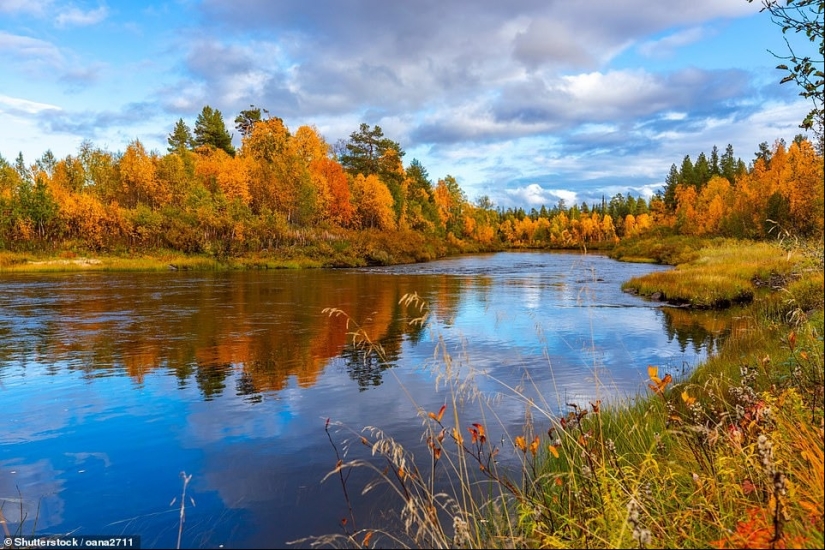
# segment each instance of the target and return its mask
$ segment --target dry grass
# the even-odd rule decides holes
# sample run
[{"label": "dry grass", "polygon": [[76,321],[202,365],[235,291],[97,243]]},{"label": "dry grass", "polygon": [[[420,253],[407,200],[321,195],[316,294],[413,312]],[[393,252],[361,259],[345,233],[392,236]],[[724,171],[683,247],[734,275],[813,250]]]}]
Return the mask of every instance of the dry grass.
[{"label": "dry grass", "polygon": [[[565,415],[553,414],[544,404],[530,402],[516,387],[508,390],[525,404],[526,420],[520,433],[506,433],[497,422],[496,403],[480,400],[465,362],[440,350],[441,383],[448,391],[449,399],[439,411],[418,411],[426,452],[414,455],[377,427],[354,430],[332,420],[326,427],[338,461],[328,477],[339,479],[347,503],[353,490],[371,491],[378,485],[389,486],[398,498],[397,524],[367,525],[343,524],[341,533],[295,541],[309,546],[445,548],[629,548],[633,547],[816,548],[823,547],[823,386],[823,317],[821,308],[795,316],[773,310],[759,300],[742,313],[750,321],[740,324],[720,350],[686,380],[676,383],[670,375],[650,367],[649,395],[608,408],[597,402],[586,407],[570,404]],[[706,252],[690,266],[728,289],[756,277],[797,276],[817,280],[794,254],[778,254],[775,246],[758,245],[746,250],[728,244]],[[365,487],[349,487],[349,470],[368,467],[374,474],[374,481]],[[348,322],[354,342],[367,353],[382,354],[361,329]]]},{"label": "dry grass", "polygon": [[624,284],[622,288],[646,297],[658,295],[659,299],[676,304],[687,304],[694,307],[707,308],[727,307],[731,305],[752,302],[759,289],[776,290],[801,277],[811,266],[807,256],[798,250],[787,251],[780,243],[757,243],[745,244],[726,240],[701,250],[700,256],[671,270],[653,273],[631,279]]}]

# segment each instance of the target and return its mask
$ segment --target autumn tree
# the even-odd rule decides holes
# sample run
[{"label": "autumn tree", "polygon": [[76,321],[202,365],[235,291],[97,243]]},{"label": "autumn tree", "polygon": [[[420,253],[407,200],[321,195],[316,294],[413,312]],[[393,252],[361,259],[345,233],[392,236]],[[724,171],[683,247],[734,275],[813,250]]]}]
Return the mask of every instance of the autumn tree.
[{"label": "autumn tree", "polygon": [[319,197],[306,163],[306,158],[301,159],[301,152],[288,129],[280,118],[274,117],[255,123],[251,134],[243,140],[242,155],[250,158],[250,190],[252,201],[253,212],[260,213],[268,210],[282,213],[290,223],[301,224],[312,223],[318,214]]},{"label": "autumn tree", "polygon": [[57,205],[47,184],[47,175],[42,171],[26,166],[21,153],[12,166],[0,155],[0,213],[5,226],[2,228],[10,240],[30,241],[37,238],[42,242],[54,232],[57,213]]},{"label": "autumn tree", "polygon": [[93,192],[105,203],[117,200],[121,197],[123,190],[120,177],[119,162],[111,152],[95,147],[89,140],[84,140],[80,145],[77,156],[83,168],[84,183],[83,188]]},{"label": "autumn tree", "polygon": [[260,213],[266,210],[288,212],[294,205],[295,195],[294,186],[289,180],[290,172],[288,164],[290,133],[281,119],[273,118],[255,124],[250,134],[244,138],[241,153],[251,159],[250,189],[253,212]]},{"label": "autumn tree", "polygon": [[605,214],[602,218],[601,223],[601,238],[606,241],[618,242],[619,239],[617,235],[617,231],[613,219],[609,214]]},{"label": "autumn tree", "polygon": [[298,128],[291,140],[293,151],[305,166],[309,166],[315,160],[329,157],[331,149],[315,127],[305,125]]},{"label": "autumn tree", "polygon": [[177,152],[165,155],[159,159],[156,165],[156,174],[162,186],[170,191],[171,197],[171,202],[178,206],[182,205],[193,184],[196,158],[196,154],[187,150]]},{"label": "autumn tree", "polygon": [[361,227],[388,230],[392,230],[396,228],[394,216],[392,195],[386,185],[374,174],[367,176],[359,173],[353,180],[352,186],[353,198],[359,218]]},{"label": "autumn tree", "polygon": [[53,169],[51,179],[53,186],[63,189],[67,191],[77,193],[83,191],[86,179],[84,166],[78,157],[70,155],[58,161]]},{"label": "autumn tree", "polygon": [[198,152],[195,170],[196,176],[200,179],[202,184],[213,193],[222,193],[228,201],[238,200],[242,204],[247,206],[250,202],[248,158],[242,156],[234,157],[230,156],[221,149],[207,149]]},{"label": "autumn tree", "polygon": [[164,186],[164,182],[157,178],[156,157],[147,153],[143,145],[138,139],[128,145],[119,163],[122,187],[126,205],[134,207],[139,203],[144,203],[152,207],[157,207],[168,203],[171,198],[171,190]]},{"label": "autumn tree", "polygon": [[455,236],[460,238],[463,232],[461,223],[464,208],[467,202],[466,196],[459,186],[456,180],[453,176],[448,175],[444,178],[439,180],[434,191],[434,201],[441,225],[444,227],[447,233],[452,232]]},{"label": "autumn tree", "polygon": [[723,220],[728,214],[731,203],[731,196],[732,188],[727,179],[720,176],[715,176],[700,190],[695,208],[696,214],[696,230],[699,235],[719,235]]},{"label": "autumn tree", "polygon": [[107,247],[128,235],[133,234],[133,228],[119,207],[105,206],[95,194],[86,192],[76,193],[66,192],[59,197],[59,216],[64,237],[77,241],[92,250],[97,251]]},{"label": "autumn tree", "polygon": [[687,235],[699,235],[699,226],[696,209],[698,193],[695,186],[688,184],[678,185],[676,189],[676,206],[677,228],[680,233]]},{"label": "autumn tree", "polygon": [[0,153],[0,199],[11,199],[12,196],[17,186],[18,176],[7,160]]},{"label": "autumn tree", "polygon": [[323,215],[331,222],[342,227],[351,227],[356,220],[356,213],[347,175],[342,166],[332,158],[321,158],[313,161],[312,171],[325,179],[328,196],[328,201]]},{"label": "autumn tree", "polygon": [[817,154],[812,144],[806,140],[793,142],[788,150],[787,161],[780,176],[780,188],[785,192],[791,217],[791,229],[802,236],[823,236],[823,219],[825,208],[825,191],[822,186],[825,180],[822,155]]}]

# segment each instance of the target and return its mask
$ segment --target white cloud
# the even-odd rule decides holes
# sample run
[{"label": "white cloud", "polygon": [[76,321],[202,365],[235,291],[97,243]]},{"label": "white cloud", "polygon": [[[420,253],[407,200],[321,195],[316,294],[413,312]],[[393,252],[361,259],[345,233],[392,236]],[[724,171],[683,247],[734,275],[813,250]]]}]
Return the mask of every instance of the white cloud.
[{"label": "white cloud", "polygon": [[526,186],[513,189],[507,189],[506,193],[514,204],[526,205],[529,207],[551,206],[558,204],[559,200],[564,200],[568,206],[576,204],[577,198],[577,194],[573,191],[562,189],[546,189],[537,183],[533,183]]},{"label": "white cloud", "polygon": [[0,52],[4,51],[15,58],[23,58],[23,60],[32,60],[43,61],[50,64],[56,65],[62,63],[63,57],[58,48],[53,44],[44,40],[8,33],[0,30]]},{"label": "white cloud", "polygon": [[51,0],[0,0],[0,13],[21,14],[29,14],[39,16],[46,13],[52,2]]},{"label": "white cloud", "polygon": [[65,9],[56,16],[55,22],[58,27],[87,26],[96,24],[104,20],[108,15],[108,8],[105,6],[100,6],[96,9],[85,11],[73,6]]},{"label": "white cloud", "polygon": [[594,112],[600,110],[609,112],[612,116],[632,105],[637,107],[645,104],[645,109],[656,108],[651,103],[652,99],[662,95],[663,89],[663,83],[660,78],[643,70],[623,70],[604,73],[596,72],[562,77],[562,82],[555,88],[565,96],[569,97],[569,107],[581,111]]},{"label": "white cloud", "polygon": [[537,18],[532,21],[527,29],[517,35],[513,41],[515,57],[529,66],[548,64],[593,67],[598,63],[589,50],[588,41],[576,36],[579,30],[560,21],[547,18]]},{"label": "white cloud", "polygon": [[698,42],[707,37],[705,31],[700,27],[694,27],[676,32],[658,40],[647,41],[638,46],[638,52],[644,56],[654,58],[664,58],[673,55],[675,50],[690,44]]},{"label": "white cloud", "polygon": [[4,95],[0,95],[0,112],[4,112],[12,114],[23,114],[28,115],[40,113],[46,111],[61,111],[60,107],[49,104],[36,102],[20,98],[11,97]]}]

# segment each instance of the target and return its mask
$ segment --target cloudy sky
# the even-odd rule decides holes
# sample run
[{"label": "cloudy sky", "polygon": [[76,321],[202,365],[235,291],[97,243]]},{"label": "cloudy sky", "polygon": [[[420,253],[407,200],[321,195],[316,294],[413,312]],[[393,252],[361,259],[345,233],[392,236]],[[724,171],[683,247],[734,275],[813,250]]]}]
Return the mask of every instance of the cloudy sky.
[{"label": "cloudy sky", "polygon": [[471,200],[487,194],[496,205],[529,207],[597,200],[620,193],[648,196],[660,187],[672,163],[732,144],[735,155],[750,163],[760,142],[791,141],[810,106],[799,98],[794,84],[778,85],[783,73],[774,68],[780,62],[768,52],[786,52],[780,29],[755,5],[743,0],[528,0],[517,2],[485,0],[387,2],[375,0],[182,0],[162,2],[0,0],[0,154],[12,161],[20,151],[30,164],[49,148],[58,157],[74,154],[83,139],[115,153],[137,138],[150,149],[166,152],[166,138],[180,117],[191,126],[205,104],[221,110],[230,131],[237,113],[253,104],[281,117],[292,130],[304,124],[315,125],[331,144],[350,135],[363,122],[379,126],[406,151],[405,163],[418,158],[433,179],[454,175]]}]

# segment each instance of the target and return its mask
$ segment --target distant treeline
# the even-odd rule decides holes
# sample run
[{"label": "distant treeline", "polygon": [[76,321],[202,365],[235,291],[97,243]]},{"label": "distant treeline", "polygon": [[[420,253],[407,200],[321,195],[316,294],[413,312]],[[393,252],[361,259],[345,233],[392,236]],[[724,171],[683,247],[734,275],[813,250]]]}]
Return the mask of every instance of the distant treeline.
[{"label": "distant treeline", "polygon": [[254,106],[234,118],[243,143],[236,151],[220,111],[205,106],[191,130],[181,118],[173,127],[165,154],[147,151],[140,141],[131,142],[124,152],[112,153],[83,141],[77,153],[58,160],[49,149],[31,165],[20,154],[12,163],[0,156],[0,251],[81,251],[108,252],[167,249],[225,257],[256,253],[276,253],[280,249],[322,241],[333,243],[353,239],[363,232],[380,232],[384,239],[416,237],[460,250],[505,247],[574,247],[609,244],[656,229],[690,235],[716,235],[743,238],[771,238],[780,230],[802,236],[817,236],[823,233],[823,159],[801,135],[788,146],[781,139],[771,147],[763,142],[750,165],[735,157],[730,144],[721,156],[714,145],[709,158],[702,152],[694,163],[688,155],[666,177],[664,190],[649,199],[620,194],[595,204],[567,205],[563,202],[530,210],[496,208],[487,196],[471,202],[450,174],[433,182],[424,166],[415,158],[405,166],[402,146],[383,135],[382,128],[365,124],[333,147],[313,127],[303,126],[292,132],[281,120]]}]

